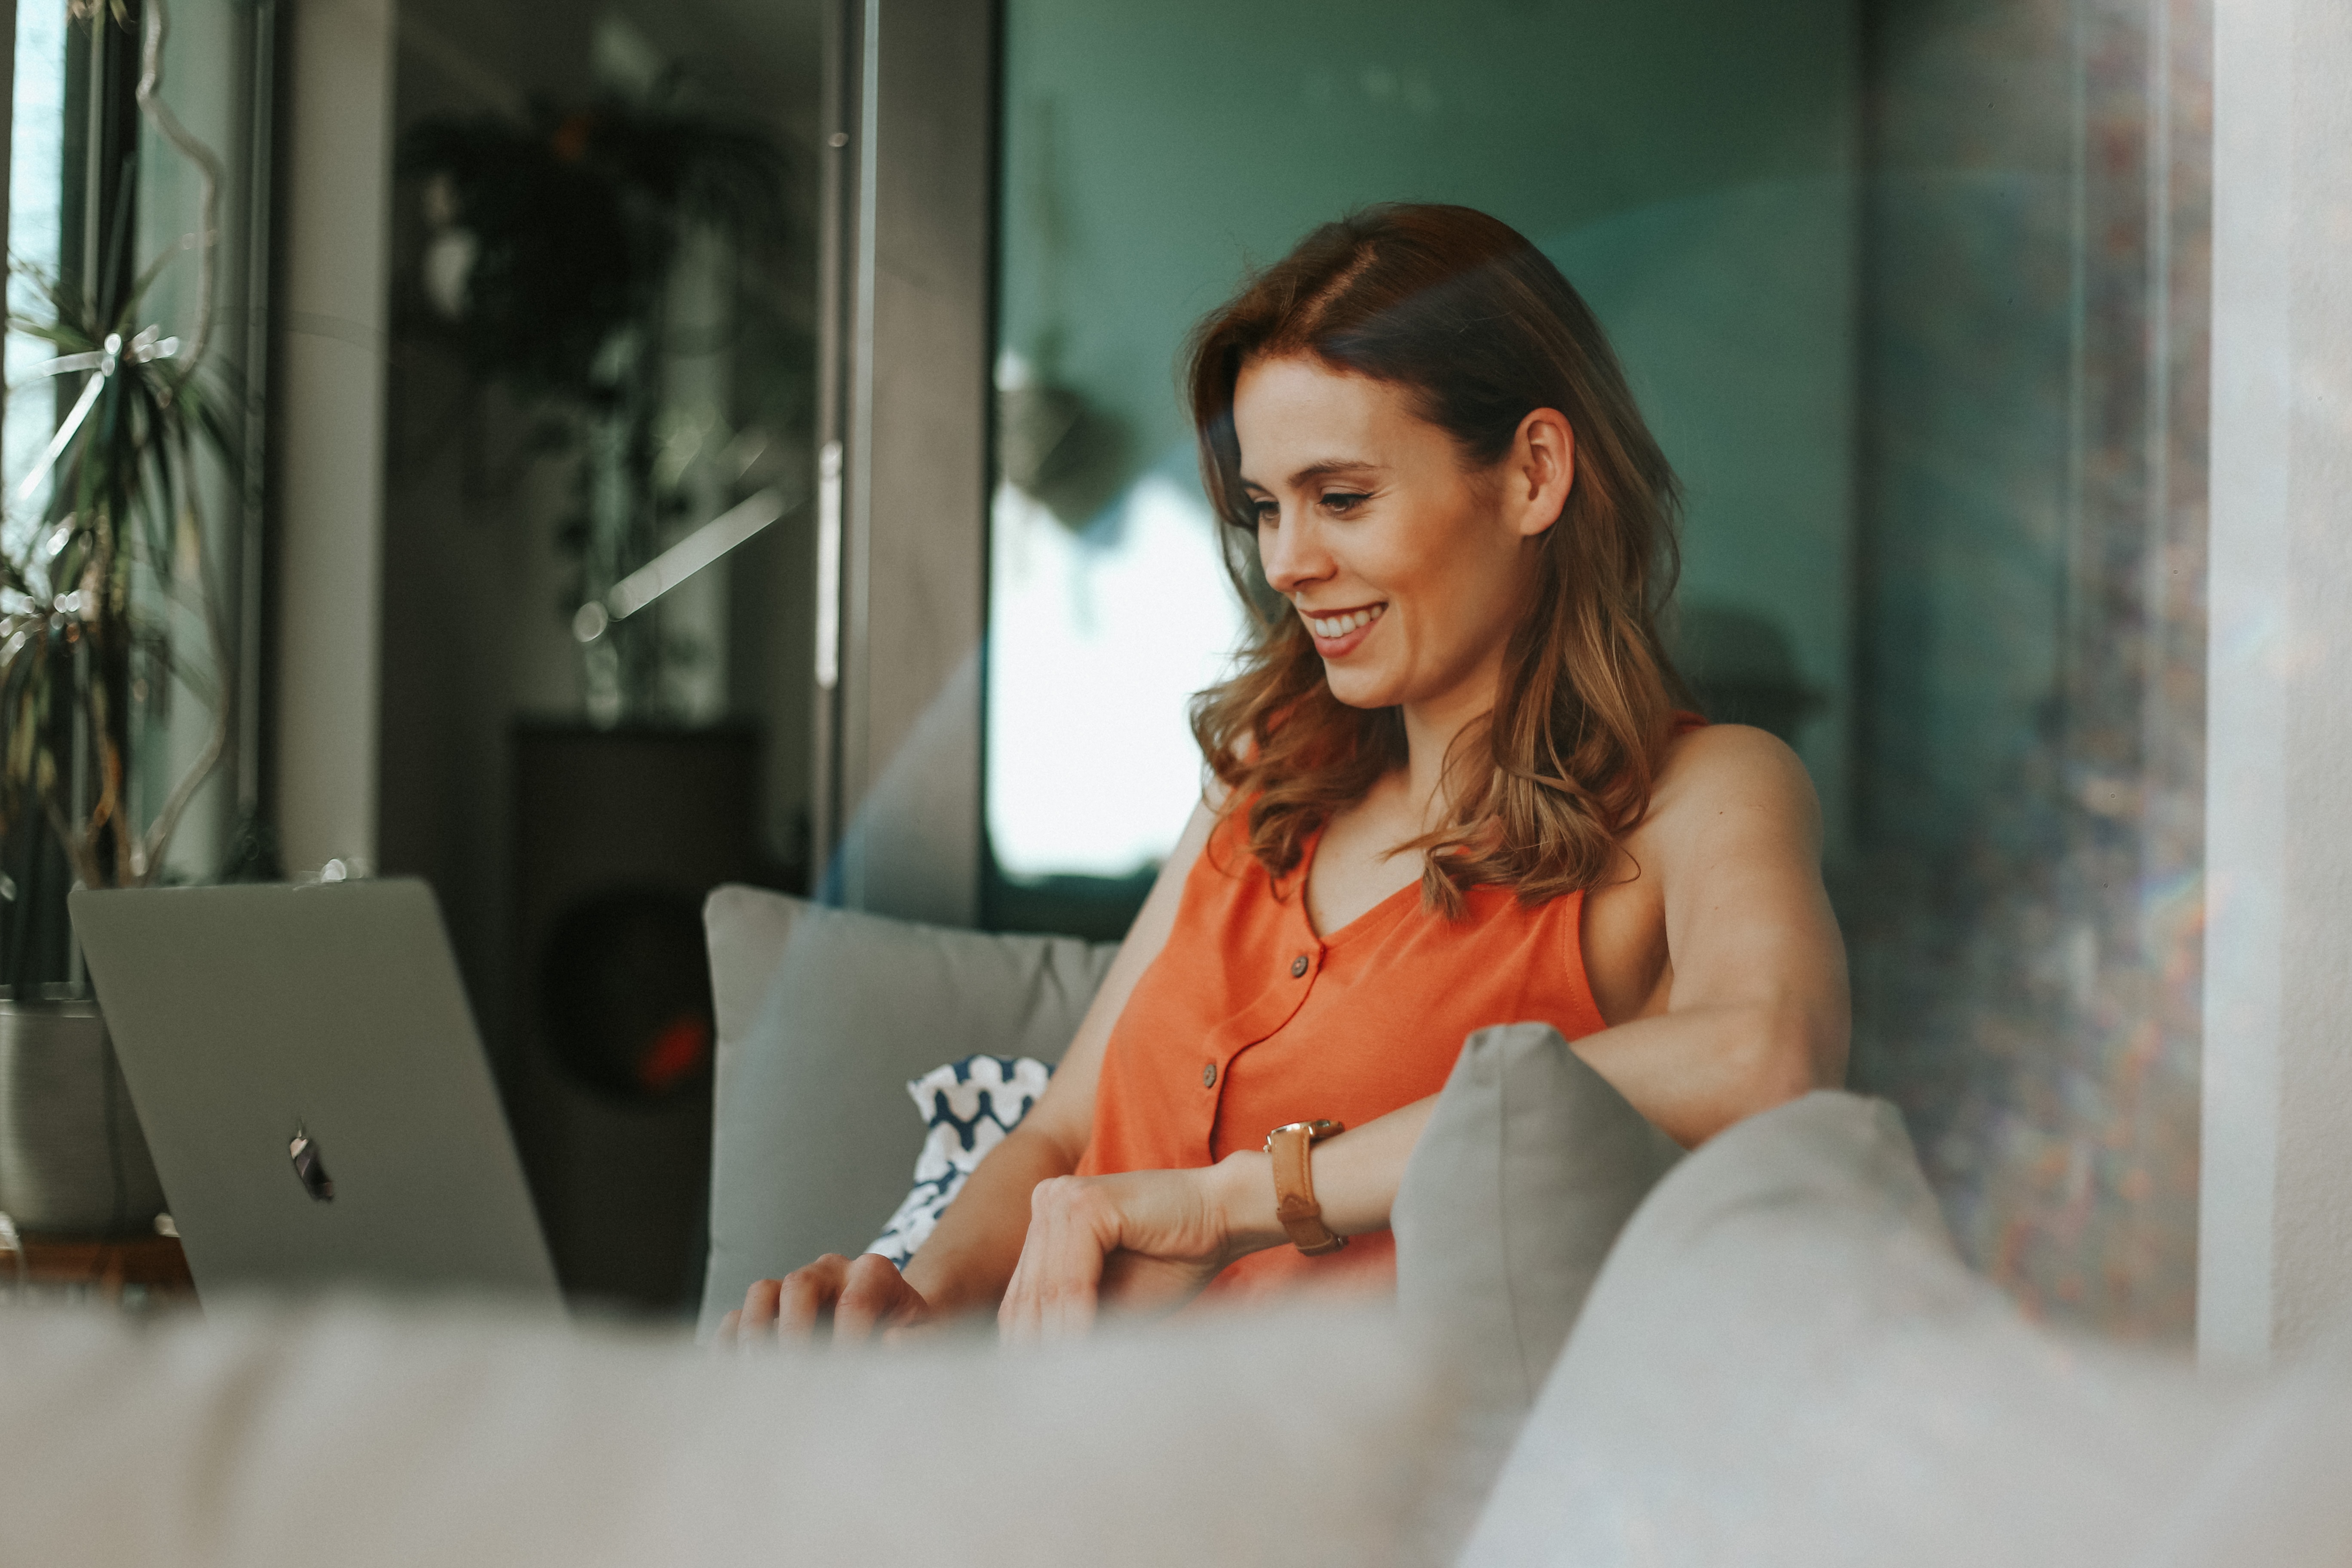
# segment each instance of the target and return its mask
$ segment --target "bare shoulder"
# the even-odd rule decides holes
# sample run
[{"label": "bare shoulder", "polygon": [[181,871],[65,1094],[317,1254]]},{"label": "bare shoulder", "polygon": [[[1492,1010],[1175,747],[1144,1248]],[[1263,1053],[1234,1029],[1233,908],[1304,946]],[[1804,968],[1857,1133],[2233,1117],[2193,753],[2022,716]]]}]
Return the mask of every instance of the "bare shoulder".
[{"label": "bare shoulder", "polygon": [[1726,830],[1744,837],[1757,833],[1794,839],[1818,854],[1822,820],[1818,797],[1804,764],[1790,746],[1767,731],[1748,725],[1713,724],[1684,733],[1673,742],[1654,788],[1650,813],[1640,830],[1644,837],[1665,842],[1712,839]]}]

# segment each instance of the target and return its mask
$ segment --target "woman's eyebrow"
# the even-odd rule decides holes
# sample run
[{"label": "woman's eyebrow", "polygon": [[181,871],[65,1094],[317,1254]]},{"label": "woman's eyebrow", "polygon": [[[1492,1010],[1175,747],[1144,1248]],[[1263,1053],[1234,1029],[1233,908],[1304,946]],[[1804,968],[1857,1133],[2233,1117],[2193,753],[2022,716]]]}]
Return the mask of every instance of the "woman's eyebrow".
[{"label": "woman's eyebrow", "polygon": [[[1307,465],[1293,473],[1287,482],[1292,489],[1305,489],[1320,480],[1339,475],[1367,475],[1380,472],[1380,465],[1361,459],[1328,458]],[[1274,493],[1265,485],[1245,475],[1241,475],[1238,481],[1244,489],[1267,495]]]},{"label": "woman's eyebrow", "polygon": [[1379,465],[1360,459],[1329,458],[1310,464],[1297,470],[1291,477],[1290,483],[1295,489],[1304,489],[1320,480],[1341,475],[1363,475],[1379,471]]}]

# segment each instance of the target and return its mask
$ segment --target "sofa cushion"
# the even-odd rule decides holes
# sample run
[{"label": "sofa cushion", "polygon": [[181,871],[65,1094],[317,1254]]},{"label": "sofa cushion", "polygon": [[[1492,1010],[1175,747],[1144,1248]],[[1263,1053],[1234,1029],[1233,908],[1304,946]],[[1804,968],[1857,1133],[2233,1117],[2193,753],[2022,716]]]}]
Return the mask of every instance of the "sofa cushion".
[{"label": "sofa cushion", "polygon": [[[208,1301],[205,1313],[140,1328],[111,1315],[23,1308],[0,1311],[0,1363],[9,1373],[0,1437],[0,1561],[66,1568],[398,1568],[431,1564],[619,1568],[739,1563],[1039,1565],[1386,1565],[1403,1562],[1397,1542],[1423,1491],[1423,1432],[1442,1415],[1443,1385],[1382,1315],[1362,1311],[1171,1325],[1014,1355],[961,1335],[874,1353],[714,1353],[678,1336],[344,1303],[303,1311]],[[1312,1389],[1313,1398],[1267,1397],[1283,1387]]]},{"label": "sofa cushion", "polygon": [[2164,1510],[2207,1466],[2214,1436],[2243,1395],[2237,1384],[2199,1378],[2185,1362],[2066,1339],[2035,1328],[1956,1257],[1897,1115],[1883,1102],[1822,1091],[1748,1119],[1692,1152],[1664,1180],[1620,1237],[1508,1460],[1462,1560],[1470,1568],[1508,1564],[1751,1564],[2072,1565],[2136,1561]]},{"label": "sofa cushion", "polygon": [[1408,1321],[1436,1337],[1454,1359],[1463,1394],[1452,1494],[1461,1505],[1454,1539],[1491,1484],[1621,1230],[1683,1151],[1645,1119],[1548,1024],[1522,1023],[1481,1029],[1469,1037],[1403,1173],[1393,1209],[1399,1310]]},{"label": "sofa cushion", "polygon": [[[700,1321],[708,1332],[755,1279],[786,1271],[827,1252],[856,1253],[876,1237],[902,1198],[926,1134],[923,1123],[906,1110],[906,1082],[947,1059],[979,1055],[1060,1060],[1116,950],[1069,939],[961,931],[837,910],[751,889],[721,888],[706,905],[718,1020],[709,1254]],[[762,969],[759,1007],[746,1023],[743,1001]]]},{"label": "sofa cushion", "polygon": [[813,906],[803,900],[746,885],[727,884],[711,890],[704,904],[704,926],[711,974],[717,1054],[721,1057],[740,1048],[756,1023],[800,912]]}]

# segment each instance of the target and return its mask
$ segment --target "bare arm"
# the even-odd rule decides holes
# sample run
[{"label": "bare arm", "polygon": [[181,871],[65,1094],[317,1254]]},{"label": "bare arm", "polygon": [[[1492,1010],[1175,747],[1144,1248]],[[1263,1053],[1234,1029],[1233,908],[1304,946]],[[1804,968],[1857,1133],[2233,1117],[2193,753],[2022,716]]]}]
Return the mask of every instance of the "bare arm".
[{"label": "bare arm", "polygon": [[[1821,879],[1819,811],[1809,779],[1789,749],[1759,731],[1727,728],[1686,740],[1661,784],[1639,847],[1662,881],[1668,970],[1664,1009],[1583,1037],[1573,1047],[1652,1121],[1689,1147],[1746,1116],[1842,1079],[1850,1026],[1843,949]],[[1030,1237],[999,1315],[1005,1332],[1015,1339],[1084,1331],[1102,1300],[1139,1307],[1170,1304],[1196,1291],[1237,1257],[1287,1241],[1275,1215],[1269,1157],[1244,1151],[1205,1169],[1047,1181],[1034,1188]],[[1432,1112],[1432,1096],[1318,1144],[1314,1156],[1315,1186],[1328,1227],[1348,1235],[1386,1226],[1406,1160]]]},{"label": "bare arm", "polygon": [[1140,977],[1163,949],[1174,924],[1184,880],[1216,820],[1206,804],[1197,807],[1132,925],[1045,1092],[1022,1122],[981,1163],[905,1271],[907,1280],[938,1310],[950,1312],[996,1304],[1016,1266],[1028,1225],[1030,1191],[1042,1180],[1075,1172],[1090,1135],[1097,1086],[1110,1034]]},{"label": "bare arm", "polygon": [[766,1331],[805,1334],[830,1310],[837,1338],[862,1338],[878,1327],[899,1326],[995,1304],[1013,1273],[1030,1220],[1030,1192],[1039,1182],[1075,1171],[1090,1134],[1096,1085],[1111,1030],[1142,974],[1160,952],[1173,926],[1185,879],[1214,826],[1214,809],[1204,802],[1192,815],[1122,944],[1045,1092],[1025,1118],[982,1161],[903,1274],[880,1257],[820,1258],[781,1279],[762,1279],[750,1288],[743,1309],[728,1316],[723,1339]]},{"label": "bare arm", "polygon": [[1689,1148],[1738,1121],[1810,1090],[1843,1082],[1850,1037],[1850,997],[1843,942],[1821,876],[1821,813],[1810,778],[1790,748],[1760,731],[1725,724],[1687,736],[1659,787],[1639,847],[1662,883],[1668,964],[1663,1009],[1577,1041],[1576,1049],[1651,1121]]}]

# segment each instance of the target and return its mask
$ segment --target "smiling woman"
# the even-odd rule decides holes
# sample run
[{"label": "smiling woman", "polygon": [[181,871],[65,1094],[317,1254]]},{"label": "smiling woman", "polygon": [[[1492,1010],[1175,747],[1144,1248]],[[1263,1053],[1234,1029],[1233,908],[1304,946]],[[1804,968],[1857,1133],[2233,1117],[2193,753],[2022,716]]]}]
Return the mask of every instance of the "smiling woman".
[{"label": "smiling woman", "polygon": [[1389,1215],[1405,1163],[1468,1033],[1492,1024],[1549,1023],[1645,1117],[1685,1145],[1842,1075],[1849,1026],[1843,954],[1820,878],[1820,814],[1801,764],[1771,736],[1683,714],[1655,623],[1673,580],[1675,483],[1594,319],[1552,265],[1507,226],[1462,207],[1383,206],[1318,230],[1195,333],[1190,385],[1207,491],[1231,528],[1235,578],[1255,563],[1290,611],[1261,621],[1233,679],[1202,696],[1193,726],[1213,779],[1045,1096],[985,1159],[903,1273],[882,1258],[827,1258],[752,1289],[733,1327],[806,1331],[829,1313],[837,1337],[992,1305],[1013,1338],[1082,1330],[1101,1305],[1166,1308],[1208,1289],[1231,1300],[1326,1283],[1381,1289],[1394,1280]]},{"label": "smiling woman", "polygon": [[[1452,764],[1446,745],[1407,731],[1418,721],[1458,735],[1497,698],[1491,774],[1451,793],[1451,816],[1422,847],[1433,901],[1457,913],[1459,888],[1500,879],[1538,899],[1591,886],[1607,868],[1612,841],[1638,817],[1668,733],[1675,680],[1655,622],[1675,577],[1675,478],[1643,423],[1598,321],[1552,264],[1506,224],[1461,207],[1398,205],[1321,228],[1199,331],[1192,355],[1191,397],[1206,487],[1229,524],[1255,538],[1267,583],[1298,606],[1301,623],[1266,626],[1243,674],[1203,704],[1195,731],[1223,782],[1254,795],[1251,848],[1279,872],[1295,864],[1306,833],[1418,749],[1431,770]],[[1369,626],[1327,637],[1312,618],[1387,609],[1389,595],[1353,605],[1341,596],[1370,574],[1410,588],[1406,611],[1372,652]],[[1465,829],[1496,822],[1500,842],[1475,843]],[[1246,561],[1228,548],[1237,580]]]}]

